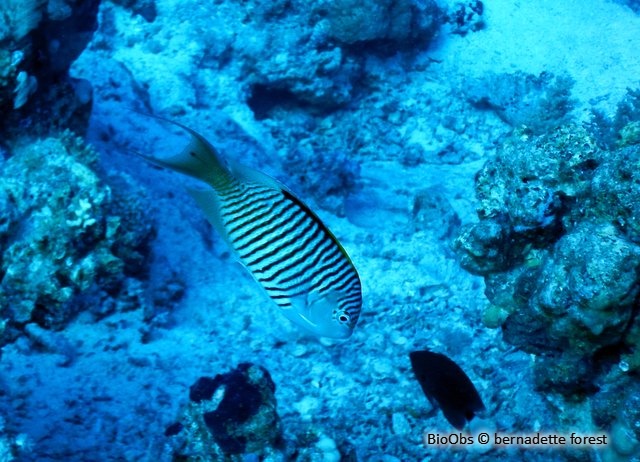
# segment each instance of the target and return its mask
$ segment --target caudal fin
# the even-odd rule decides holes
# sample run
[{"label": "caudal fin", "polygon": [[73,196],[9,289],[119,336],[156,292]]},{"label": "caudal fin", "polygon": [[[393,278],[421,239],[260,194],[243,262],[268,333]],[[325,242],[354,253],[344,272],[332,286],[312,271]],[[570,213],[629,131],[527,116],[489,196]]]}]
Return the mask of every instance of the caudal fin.
[{"label": "caudal fin", "polygon": [[135,153],[149,162],[164,168],[170,169],[206,182],[215,187],[228,181],[230,173],[221,160],[215,148],[200,134],[188,127],[177,122],[162,118],[150,115],[145,116],[175,125],[188,132],[190,136],[189,142],[179,154],[166,158],[161,158],[150,156],[137,152]]}]

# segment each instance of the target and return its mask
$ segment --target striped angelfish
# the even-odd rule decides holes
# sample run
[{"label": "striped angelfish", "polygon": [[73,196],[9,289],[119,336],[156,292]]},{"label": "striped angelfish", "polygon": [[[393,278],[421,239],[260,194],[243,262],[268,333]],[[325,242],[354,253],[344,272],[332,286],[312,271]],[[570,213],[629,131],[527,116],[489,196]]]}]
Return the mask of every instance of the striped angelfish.
[{"label": "striped angelfish", "polygon": [[180,154],[165,160],[142,155],[147,161],[202,180],[212,188],[188,190],[214,227],[234,251],[237,257],[280,309],[287,318],[318,336],[344,339],[350,336],[358,320],[362,305],[361,286],[358,274],[345,250],[313,211],[278,181],[256,170],[230,162],[223,162],[216,150],[204,137],[184,125],[171,122],[190,133],[190,143]]}]

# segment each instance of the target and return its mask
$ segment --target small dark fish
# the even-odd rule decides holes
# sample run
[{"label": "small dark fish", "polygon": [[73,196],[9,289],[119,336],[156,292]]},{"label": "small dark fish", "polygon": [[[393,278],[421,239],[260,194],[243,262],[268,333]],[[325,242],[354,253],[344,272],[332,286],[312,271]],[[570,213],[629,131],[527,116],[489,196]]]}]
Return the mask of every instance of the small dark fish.
[{"label": "small dark fish", "polygon": [[432,405],[439,407],[448,421],[458,430],[462,430],[468,422],[472,420],[476,413],[484,411],[485,407],[474,385],[462,369],[452,360],[444,355],[426,350],[410,352],[409,356],[414,373],[424,393]]}]

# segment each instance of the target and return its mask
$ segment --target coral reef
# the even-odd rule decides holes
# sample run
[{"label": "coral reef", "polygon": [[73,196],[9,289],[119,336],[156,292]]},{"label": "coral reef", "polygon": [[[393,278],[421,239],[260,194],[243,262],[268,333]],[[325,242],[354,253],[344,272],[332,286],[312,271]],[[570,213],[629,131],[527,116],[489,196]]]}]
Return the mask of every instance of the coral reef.
[{"label": "coral reef", "polygon": [[184,460],[214,461],[230,456],[251,455],[256,458],[277,457],[282,440],[282,434],[275,396],[275,385],[266,369],[250,363],[243,363],[229,373],[217,375],[213,378],[201,377],[190,388],[190,403],[178,422],[167,428],[166,435],[172,437],[176,456]]},{"label": "coral reef", "polygon": [[[248,72],[249,97],[247,101],[257,119],[265,118],[273,107],[293,108],[298,107],[314,107],[324,110],[343,105],[351,99],[354,83],[362,72],[362,65],[352,57],[345,55],[344,50],[335,44],[331,44],[324,24],[320,22],[314,26],[310,36],[305,36],[303,25],[308,25],[312,20],[307,6],[294,4],[296,8],[294,13],[291,12],[279,21],[275,21],[270,15],[255,16],[253,27],[263,31],[257,35],[263,42],[257,46],[240,51],[242,61],[249,67]],[[281,51],[277,54],[263,54],[263,47],[272,47]]]},{"label": "coral reef", "polygon": [[60,128],[70,128],[78,132],[85,130],[91,106],[92,95],[91,86],[87,81],[69,78],[68,71],[71,63],[79,56],[97,27],[97,11],[100,0],[5,0],[0,5],[0,108],[4,116],[0,120],[0,132],[17,133],[17,126],[23,133],[26,127],[46,133],[51,125]]},{"label": "coral reef", "polygon": [[149,242],[154,233],[154,227],[141,204],[127,196],[138,192],[119,184],[113,190],[102,182],[93,170],[96,166],[97,154],[68,132],[59,138],[50,138],[16,145],[10,158],[3,164],[0,182],[0,197],[7,212],[2,219],[0,239],[0,317],[6,323],[0,345],[15,337],[26,323],[34,322],[43,328],[61,328],[85,303],[92,304],[95,300],[82,302],[77,296],[98,290],[115,297],[137,277],[143,276],[148,264]]},{"label": "coral reef", "polygon": [[612,117],[608,117],[604,112],[597,110],[592,110],[592,118],[587,128],[601,147],[609,149],[628,146],[636,144],[640,144],[640,89],[634,89],[628,88],[625,97],[618,103],[616,111]]},{"label": "coral reef", "polygon": [[242,59],[250,66],[250,94],[249,103],[259,119],[264,118],[273,106],[295,107],[300,106],[314,107],[322,110],[331,109],[344,104],[352,98],[356,81],[363,78],[364,66],[361,56],[371,53],[391,54],[403,49],[412,51],[426,49],[441,23],[441,11],[433,0],[424,1],[404,0],[398,2],[387,0],[369,0],[364,2],[352,0],[326,0],[315,3],[311,9],[305,2],[287,2],[281,9],[288,10],[286,15],[275,14],[273,7],[254,15],[255,27],[263,32],[263,44],[282,51],[275,55],[260,53],[253,47],[247,49]]},{"label": "coral reef", "polygon": [[[92,46],[117,60],[135,80],[135,86],[152,105],[154,111],[172,116],[188,114],[191,109],[216,101],[215,107],[224,108],[235,120],[276,118],[279,110],[324,114],[351,102],[361,89],[369,85],[369,59],[403,54],[409,62],[428,47],[443,20],[443,13],[434,0],[370,0],[363,2],[348,0],[326,0],[311,4],[298,0],[280,0],[272,2],[245,2],[240,6],[234,2],[218,2],[213,9],[192,8],[186,1],[174,10],[174,29],[169,36],[148,23],[147,1],[118,0],[104,5],[101,11],[102,35],[124,35],[130,44],[114,51],[114,43],[98,39]],[[137,23],[135,30],[124,28],[127,22]],[[170,56],[173,61],[171,71],[167,70],[166,61]],[[135,16],[124,21],[126,15]]]},{"label": "coral reef", "polygon": [[348,46],[357,44],[361,47],[371,45],[375,48],[383,49],[390,44],[395,49],[412,46],[424,46],[429,43],[439,25],[441,12],[435,2],[431,0],[424,1],[406,0],[397,1],[389,0],[324,0],[317,3],[315,7],[315,13],[326,20],[328,36],[339,44]]},{"label": "coral reef", "polygon": [[453,34],[465,35],[470,32],[474,32],[483,29],[485,26],[483,15],[484,11],[484,5],[482,1],[478,0],[471,0],[465,3],[458,2],[451,6],[445,17],[445,21],[451,25]]},{"label": "coral reef", "polygon": [[548,72],[544,72],[537,76],[524,73],[519,71],[511,74],[492,74],[468,82],[463,91],[470,103],[477,108],[494,111],[499,117],[514,128],[526,127],[527,131],[534,135],[543,134],[569,121],[569,114],[573,108],[574,102],[571,97],[571,89],[574,83],[572,79],[566,75],[556,76]]},{"label": "coral reef", "polygon": [[527,135],[517,136],[506,142],[494,158],[487,162],[477,175],[476,192],[479,203],[477,213],[481,219],[480,223],[465,227],[456,242],[464,267],[477,274],[486,274],[509,269],[522,263],[532,244],[541,246],[555,242],[562,234],[565,228],[580,218],[581,208],[573,206],[577,199],[586,200],[590,190],[595,168],[599,165],[604,155],[584,130],[573,127],[564,127],[544,136],[530,140]]},{"label": "coral reef", "polygon": [[[502,328],[505,340],[525,351],[537,355],[533,371],[538,390],[559,392],[570,397],[596,394],[592,402],[596,420],[611,429],[617,426],[633,428],[638,418],[625,410],[625,405],[612,405],[612,391],[627,381],[627,374],[637,373],[640,367],[640,340],[637,314],[640,309],[640,229],[636,216],[638,212],[638,174],[634,168],[640,161],[640,146],[636,145],[607,152],[598,148],[594,139],[583,129],[568,125],[541,137],[520,136],[507,142],[493,159],[488,161],[476,178],[479,223],[466,225],[457,238],[454,246],[465,268],[486,278],[486,294],[492,305],[483,316],[487,326]],[[617,397],[621,401],[634,399],[632,394]],[[625,369],[623,375],[612,373],[619,368]]]}]

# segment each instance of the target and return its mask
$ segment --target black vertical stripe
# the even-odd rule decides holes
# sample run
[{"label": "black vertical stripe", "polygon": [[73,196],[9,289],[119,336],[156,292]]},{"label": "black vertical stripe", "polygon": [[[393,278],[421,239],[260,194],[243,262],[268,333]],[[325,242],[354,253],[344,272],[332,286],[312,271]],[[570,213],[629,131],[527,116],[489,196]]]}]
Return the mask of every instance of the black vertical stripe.
[{"label": "black vertical stripe", "polygon": [[[288,234],[292,232],[297,222],[290,222],[278,220],[273,220],[268,226],[264,226],[259,232],[246,241],[241,244],[238,244],[236,249],[240,252],[246,250],[245,255],[240,254],[242,258],[247,258],[251,255],[262,250],[266,246],[281,239],[286,239]],[[260,241],[265,241],[258,245],[257,245]]]},{"label": "black vertical stripe", "polygon": [[[274,206],[272,206],[267,209],[262,208],[250,216],[244,219],[244,221],[236,223],[236,225],[228,228],[228,233],[236,241],[246,238],[257,230],[266,225],[280,219],[278,215],[274,213]],[[235,234],[238,236],[233,236]]]},{"label": "black vertical stripe", "polygon": [[[255,266],[263,262],[267,259],[278,256],[278,258],[271,263],[274,265],[280,264],[283,260],[294,256],[294,251],[300,252],[304,252],[305,248],[304,245],[308,243],[309,236],[307,234],[313,226],[312,222],[304,223],[304,216],[303,215],[289,225],[291,229],[287,230],[283,229],[283,233],[275,236],[273,239],[267,240],[258,246],[251,248],[251,254],[247,256],[247,265],[251,266]],[[295,228],[301,228],[300,232],[296,232]],[[249,256],[255,256],[250,261]],[[287,231],[291,231],[287,234],[283,234]],[[306,226],[301,229],[302,224]],[[315,233],[310,235],[313,237]]]}]

